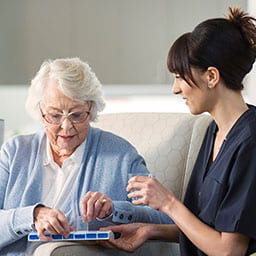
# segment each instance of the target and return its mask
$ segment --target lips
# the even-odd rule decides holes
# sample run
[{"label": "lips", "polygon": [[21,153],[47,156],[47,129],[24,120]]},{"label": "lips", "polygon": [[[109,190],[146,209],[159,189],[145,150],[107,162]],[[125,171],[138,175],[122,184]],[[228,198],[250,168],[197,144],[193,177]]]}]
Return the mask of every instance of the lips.
[{"label": "lips", "polygon": [[186,105],[188,101],[188,99],[187,98],[183,98],[183,99],[185,102]]},{"label": "lips", "polygon": [[59,135],[60,138],[64,140],[72,140],[70,139],[74,138],[75,135],[65,136],[67,135],[63,136],[65,135]]}]

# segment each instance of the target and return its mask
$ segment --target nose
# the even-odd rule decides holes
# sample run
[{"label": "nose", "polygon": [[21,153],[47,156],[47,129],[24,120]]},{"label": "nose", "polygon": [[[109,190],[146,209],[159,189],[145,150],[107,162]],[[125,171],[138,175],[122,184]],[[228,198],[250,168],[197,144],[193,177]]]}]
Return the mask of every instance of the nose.
[{"label": "nose", "polygon": [[181,93],[181,89],[178,82],[177,83],[176,78],[173,83],[173,85],[172,90],[173,94],[177,94]]},{"label": "nose", "polygon": [[61,124],[61,128],[64,129],[68,130],[72,128],[73,128],[73,124],[69,119],[67,115]]}]

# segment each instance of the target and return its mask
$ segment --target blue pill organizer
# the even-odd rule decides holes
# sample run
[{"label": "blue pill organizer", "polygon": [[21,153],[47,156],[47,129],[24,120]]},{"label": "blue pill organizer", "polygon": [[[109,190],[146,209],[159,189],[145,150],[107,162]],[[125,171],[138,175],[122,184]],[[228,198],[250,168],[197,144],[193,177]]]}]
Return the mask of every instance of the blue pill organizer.
[{"label": "blue pill organizer", "polygon": [[[112,231],[76,231],[70,233],[68,238],[65,238],[65,237],[61,235],[47,234],[45,235],[51,237],[53,241],[68,241],[95,240],[108,240],[114,238],[114,235]],[[28,236],[28,241],[33,242],[41,241],[37,233],[30,233]]]}]

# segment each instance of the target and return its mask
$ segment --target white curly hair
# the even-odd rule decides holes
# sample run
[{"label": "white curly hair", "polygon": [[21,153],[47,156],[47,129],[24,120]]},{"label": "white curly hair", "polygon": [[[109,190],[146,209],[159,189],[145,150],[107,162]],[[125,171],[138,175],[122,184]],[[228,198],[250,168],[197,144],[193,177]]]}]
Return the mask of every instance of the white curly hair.
[{"label": "white curly hair", "polygon": [[56,81],[56,84],[63,94],[75,100],[81,100],[86,102],[91,101],[90,121],[96,121],[98,116],[98,112],[102,111],[105,106],[105,102],[103,96],[102,85],[89,65],[78,58],[61,58],[63,59],[48,60],[44,61],[41,66],[35,77],[32,79],[30,87],[28,92],[28,96],[25,104],[27,112],[35,119],[41,121],[41,113],[39,107],[39,103],[43,98],[46,87],[48,80],[52,79]]}]

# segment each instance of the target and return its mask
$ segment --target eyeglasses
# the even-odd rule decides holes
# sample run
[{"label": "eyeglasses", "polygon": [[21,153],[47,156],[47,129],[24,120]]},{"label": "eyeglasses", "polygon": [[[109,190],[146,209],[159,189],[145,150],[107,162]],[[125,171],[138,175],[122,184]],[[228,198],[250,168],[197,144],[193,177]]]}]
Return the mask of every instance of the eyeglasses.
[{"label": "eyeglasses", "polygon": [[82,111],[71,112],[67,114],[59,113],[61,112],[54,111],[51,113],[49,112],[43,113],[40,103],[39,106],[41,114],[45,121],[49,123],[50,124],[58,125],[62,124],[65,119],[68,118],[69,121],[74,124],[84,122],[88,117],[90,113],[90,111]]}]

